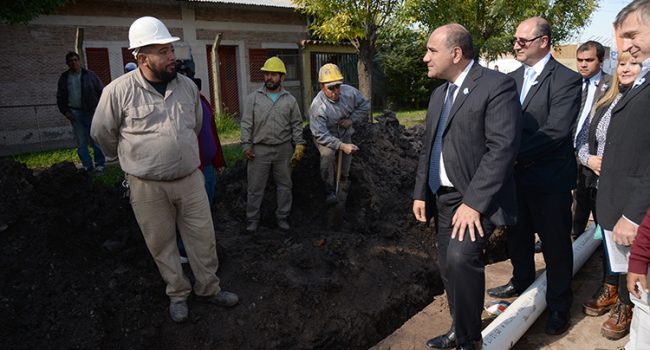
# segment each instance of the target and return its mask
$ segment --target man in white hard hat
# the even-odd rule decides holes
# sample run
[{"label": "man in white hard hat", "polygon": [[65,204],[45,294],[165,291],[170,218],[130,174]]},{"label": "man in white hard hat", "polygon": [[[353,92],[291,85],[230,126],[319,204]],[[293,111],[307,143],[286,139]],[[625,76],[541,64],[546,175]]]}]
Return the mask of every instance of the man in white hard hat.
[{"label": "man in white hard hat", "polygon": [[319,81],[321,90],[313,100],[310,109],[310,128],[321,156],[320,163],[321,178],[325,184],[326,196],[326,203],[332,205],[337,203],[335,168],[337,151],[342,150],[342,162],[340,180],[344,182],[347,181],[351,162],[351,154],[358,150],[357,146],[351,143],[351,137],[354,132],[353,124],[367,120],[370,112],[370,103],[356,88],[343,83],[343,76],[338,66],[329,63],[322,66],[319,71]]},{"label": "man in white hard hat", "polygon": [[174,49],[171,43],[180,39],[172,36],[161,21],[152,17],[141,17],[132,24],[129,31],[130,48],[134,53],[139,67],[137,71],[119,77],[106,87],[97,108],[90,133],[109,157],[119,156],[120,166],[126,174],[130,188],[130,202],[148,248],[167,286],[166,291],[170,299],[169,313],[173,321],[182,322],[188,319],[187,299],[192,290],[189,279],[184,275],[179,256],[175,227],[179,228],[196,282],[194,286],[195,300],[231,307],[238,303],[238,295],[221,290],[216,273],[218,266],[214,227],[201,172],[197,137],[202,125],[202,109],[197,86],[187,77],[176,74]]},{"label": "man in white hard hat", "polygon": [[282,230],[289,230],[288,217],[290,213],[292,204],[292,190],[291,167],[303,157],[305,144],[303,137],[302,116],[296,100],[282,85],[286,72],[286,68],[282,60],[277,57],[268,58],[261,70],[264,75],[264,85],[247,97],[241,119],[241,143],[247,162],[247,177],[248,185],[246,214],[247,218],[246,230],[251,233],[257,230],[260,217],[260,208],[268,178],[272,171],[277,189],[277,202],[276,215],[278,227]]}]

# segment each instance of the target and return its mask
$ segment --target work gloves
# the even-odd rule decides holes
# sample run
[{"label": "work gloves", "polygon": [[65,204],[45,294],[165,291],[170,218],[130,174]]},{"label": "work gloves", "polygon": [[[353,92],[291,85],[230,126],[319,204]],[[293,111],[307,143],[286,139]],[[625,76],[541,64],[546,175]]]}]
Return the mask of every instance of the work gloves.
[{"label": "work gloves", "polygon": [[294,152],[291,159],[291,166],[293,170],[299,161],[304,157],[305,148],[305,144],[297,144],[295,147]]}]

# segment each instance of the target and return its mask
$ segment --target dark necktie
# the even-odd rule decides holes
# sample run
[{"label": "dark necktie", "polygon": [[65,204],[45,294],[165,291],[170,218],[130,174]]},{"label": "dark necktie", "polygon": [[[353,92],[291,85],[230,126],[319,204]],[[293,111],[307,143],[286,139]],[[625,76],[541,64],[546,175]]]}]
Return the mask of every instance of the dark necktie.
[{"label": "dark necktie", "polygon": [[[579,119],[583,113],[583,108],[588,108],[590,107],[585,105],[587,99],[589,88],[590,78],[584,78],[585,85],[582,91],[582,98],[581,102],[580,111],[578,117]],[[589,115],[587,115],[582,124],[580,130],[578,130],[574,139],[575,143],[580,135],[587,132],[589,128]]]},{"label": "dark necktie", "polygon": [[438,190],[440,186],[440,158],[442,147],[443,135],[447,121],[449,115],[452,107],[454,98],[453,97],[457,86],[453,84],[449,84],[446,99],[443,105],[441,114],[438,123],[435,136],[433,141],[431,154],[428,180],[428,184],[432,192],[435,194]]},{"label": "dark necktie", "polygon": [[585,106],[585,105],[588,95],[590,80],[590,78],[585,78],[584,81],[584,87],[582,91],[582,96],[580,110],[580,114],[578,115],[581,115]]}]

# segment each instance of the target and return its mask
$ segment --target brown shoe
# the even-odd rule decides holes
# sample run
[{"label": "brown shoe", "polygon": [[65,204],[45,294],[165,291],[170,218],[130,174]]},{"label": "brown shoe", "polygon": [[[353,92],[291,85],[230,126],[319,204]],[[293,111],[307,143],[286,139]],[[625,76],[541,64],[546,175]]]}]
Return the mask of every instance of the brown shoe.
[{"label": "brown shoe", "polygon": [[603,283],[597,292],[592,298],[587,301],[583,303],[583,311],[585,315],[590,316],[599,316],[605,313],[611,309],[617,301],[618,297],[617,287],[618,286],[606,283]]},{"label": "brown shoe", "polygon": [[632,318],[632,311],[633,305],[626,305],[618,301],[611,311],[610,310],[609,319],[601,326],[601,334],[608,339],[612,340],[616,340],[620,339],[629,333],[630,326]]}]

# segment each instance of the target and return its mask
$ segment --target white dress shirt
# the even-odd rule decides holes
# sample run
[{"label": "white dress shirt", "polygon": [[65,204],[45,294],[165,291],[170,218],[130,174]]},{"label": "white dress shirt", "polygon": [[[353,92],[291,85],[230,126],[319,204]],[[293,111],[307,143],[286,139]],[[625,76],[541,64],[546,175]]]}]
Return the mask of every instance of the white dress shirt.
[{"label": "white dress shirt", "polygon": [[[474,65],[474,60],[471,60],[470,62],[463,71],[457,78],[453,83],[457,88],[453,95],[453,102],[461,89],[463,83],[470,69]],[[450,187],[454,187],[454,186],[448,177],[445,169],[443,155],[443,151],[440,154],[440,177],[441,183],[440,181],[441,186]],[[444,141],[443,143],[443,149],[444,147]],[[447,92],[445,92],[446,97]]]},{"label": "white dress shirt", "polygon": [[574,148],[576,145],[577,137],[588,117],[590,113],[594,100],[595,93],[602,77],[602,70],[599,70],[598,73],[589,78],[589,82],[588,86],[586,86],[583,78],[583,89],[588,88],[587,97],[577,123],[576,132],[574,136]]}]

